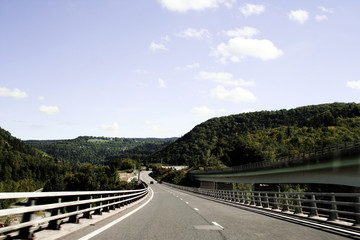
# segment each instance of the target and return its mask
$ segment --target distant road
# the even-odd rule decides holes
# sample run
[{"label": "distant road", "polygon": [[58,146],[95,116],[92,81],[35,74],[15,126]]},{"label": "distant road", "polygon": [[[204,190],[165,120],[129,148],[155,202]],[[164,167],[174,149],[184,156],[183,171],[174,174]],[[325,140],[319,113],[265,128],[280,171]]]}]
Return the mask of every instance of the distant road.
[{"label": "distant road", "polygon": [[[276,240],[287,239],[297,240],[334,239],[348,239],[346,237],[270,217],[226,205],[205,199],[167,187],[161,184],[149,184],[154,193],[153,198],[147,205],[135,213],[124,219],[115,225],[90,239],[123,239],[146,240],[150,239],[165,240],[180,239],[178,240],[190,239],[199,240],[224,239],[245,240],[272,239]],[[89,234],[97,229],[94,227],[80,230],[65,237],[61,240],[72,239],[78,239]],[[146,174],[150,173],[145,171],[142,175],[142,179],[149,183],[152,179]],[[124,211],[123,215],[130,211]],[[118,215],[114,220],[119,219]],[[107,225],[105,223],[98,226]]]}]

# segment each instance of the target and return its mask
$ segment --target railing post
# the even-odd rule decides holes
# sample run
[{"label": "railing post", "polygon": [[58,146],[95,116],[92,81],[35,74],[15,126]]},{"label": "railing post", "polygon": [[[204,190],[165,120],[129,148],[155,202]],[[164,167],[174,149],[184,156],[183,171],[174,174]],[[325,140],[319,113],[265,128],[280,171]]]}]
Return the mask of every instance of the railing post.
[{"label": "railing post", "polygon": [[336,221],[338,219],[338,215],[336,201],[335,195],[336,194],[332,193],[330,201],[331,201],[331,208],[329,217],[328,221]]},{"label": "railing post", "polygon": [[[19,230],[19,236],[18,234],[19,239],[33,239],[33,232],[31,231],[31,227],[29,226],[30,227],[26,227]],[[24,213],[22,219],[22,223],[28,222],[32,220],[34,212],[27,212],[29,213]],[[34,206],[35,204],[35,199],[28,199],[27,207],[28,206]]]},{"label": "railing post", "polygon": [[[61,221],[62,220],[56,219],[58,220],[53,220],[49,222],[48,228],[54,230],[60,230],[61,226],[60,227]],[[56,208],[51,210],[51,216],[55,216],[60,214],[61,212],[61,208]],[[62,202],[62,198],[58,197],[60,198],[57,198],[57,203],[61,203]]]},{"label": "railing post", "polygon": [[[98,215],[102,215],[102,208],[99,208],[95,210],[94,214]],[[102,205],[102,201],[100,201],[96,203],[96,206],[99,207]],[[102,195],[99,195],[101,196],[97,197],[101,199],[102,197]]]},{"label": "railing post", "polygon": [[273,200],[273,204],[272,209],[275,210],[279,210],[278,195],[277,193],[274,193],[273,198],[274,196]]},{"label": "railing post", "polygon": [[296,203],[295,210],[295,214],[300,214],[304,213],[302,211],[302,205],[301,201],[300,194],[297,193],[296,196],[296,200],[297,198]]},{"label": "railing post", "polygon": [[360,224],[360,196],[357,196],[356,199],[356,201],[355,201],[357,205],[355,207],[355,215],[356,213],[355,218],[355,226],[359,226]]},{"label": "railing post", "polygon": [[265,204],[264,208],[270,208],[269,200],[267,191],[265,194]]},{"label": "railing post", "polygon": [[[91,216],[90,211],[86,211],[88,212],[84,212],[83,217],[88,219],[92,219],[92,214]],[[91,208],[91,203],[87,204],[85,204],[84,207],[84,209]],[[91,194],[88,199],[91,200],[93,199],[93,197]]]},{"label": "railing post", "polygon": [[263,207],[262,203],[261,194],[262,193],[258,192],[258,200],[256,204],[256,206],[261,207]]},{"label": "railing post", "polygon": [[[69,217],[69,222],[72,223],[79,223],[79,219],[77,214],[75,214]],[[69,208],[70,211],[75,212],[79,210],[79,205],[75,205],[77,206],[73,206]],[[80,197],[78,195],[76,198],[76,201],[80,201]]]},{"label": "railing post", "polygon": [[251,192],[251,204],[249,205],[255,206],[256,205],[255,198],[255,194],[252,190]]},{"label": "railing post", "polygon": [[310,213],[310,217],[317,217],[318,215],[317,205],[316,200],[315,194],[312,194],[311,197],[311,203],[310,201],[311,208]]},{"label": "railing post", "polygon": [[289,208],[288,195],[284,193],[284,201],[283,205],[282,212],[289,212]]}]

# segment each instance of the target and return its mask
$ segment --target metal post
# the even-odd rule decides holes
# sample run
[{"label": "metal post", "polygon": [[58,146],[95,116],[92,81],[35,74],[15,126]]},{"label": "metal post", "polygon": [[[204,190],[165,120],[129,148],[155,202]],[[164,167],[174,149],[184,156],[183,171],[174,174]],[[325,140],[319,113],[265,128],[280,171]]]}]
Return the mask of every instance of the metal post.
[{"label": "metal post", "polygon": [[[31,227],[26,227],[19,230],[19,236],[18,234],[19,239],[32,239],[33,237],[34,236],[32,230],[31,232]],[[22,223],[28,222],[32,220],[34,212],[27,212],[29,213],[24,213],[22,219]],[[35,199],[28,199],[27,207],[28,206],[34,206],[35,204]]]},{"label": "metal post", "polygon": [[318,216],[318,212],[317,207],[316,198],[314,194],[311,195],[311,200],[312,200],[310,204],[311,204],[310,217],[314,217]]},{"label": "metal post", "polygon": [[[60,228],[61,220],[57,219],[58,220],[53,220],[49,222],[48,228],[54,230],[60,230],[61,226]],[[60,214],[61,212],[61,208],[56,208],[51,210],[51,216],[55,216]],[[62,202],[62,198],[57,198],[57,203],[61,203]]]},{"label": "metal post", "polygon": [[301,201],[300,194],[296,194],[296,200],[297,198],[296,203],[295,210],[295,214],[300,214],[304,213],[302,211],[302,205]]},{"label": "metal post", "polygon": [[336,201],[335,195],[336,194],[332,193],[331,198],[331,209],[328,221],[334,221],[338,219],[338,215]]}]

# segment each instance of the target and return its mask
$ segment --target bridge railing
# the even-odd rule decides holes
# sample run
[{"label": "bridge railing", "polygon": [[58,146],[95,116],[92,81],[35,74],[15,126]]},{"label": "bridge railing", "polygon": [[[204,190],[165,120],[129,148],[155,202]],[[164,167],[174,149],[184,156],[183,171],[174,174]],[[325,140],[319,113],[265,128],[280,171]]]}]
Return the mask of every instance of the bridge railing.
[{"label": "bridge railing", "polygon": [[188,187],[166,183],[163,184],[179,189],[196,193],[212,197],[218,199],[235,203],[241,205],[245,205],[265,209],[271,211],[282,212],[288,214],[292,214],[320,220],[342,223],[349,226],[360,226],[360,193],[327,193],[305,192],[286,192],[248,191],[226,190],[219,190],[199,188]]},{"label": "bridge railing", "polygon": [[351,154],[355,152],[360,153],[360,141],[351,141],[340,144],[311,151],[288,156],[251,163],[235,166],[228,168],[214,169],[210,169],[203,171],[196,170],[191,172],[190,174],[205,174],[228,173],[242,171],[247,171],[251,170],[264,169],[294,166],[304,164],[315,163],[327,161],[331,158],[342,156],[346,156],[347,154]]},{"label": "bridge railing", "polygon": [[45,228],[59,230],[63,222],[69,222],[78,223],[80,217],[91,219],[93,214],[102,214],[102,212],[108,212],[129,204],[142,198],[148,194],[148,186],[143,182],[144,189],[135,190],[103,191],[57,192],[18,192],[0,193],[0,200],[11,199],[27,199],[27,206],[14,206],[11,208],[0,210],[0,218],[16,218],[20,219],[20,223],[6,226],[0,228],[0,235],[5,236],[10,236],[22,239],[31,239],[34,232]]}]

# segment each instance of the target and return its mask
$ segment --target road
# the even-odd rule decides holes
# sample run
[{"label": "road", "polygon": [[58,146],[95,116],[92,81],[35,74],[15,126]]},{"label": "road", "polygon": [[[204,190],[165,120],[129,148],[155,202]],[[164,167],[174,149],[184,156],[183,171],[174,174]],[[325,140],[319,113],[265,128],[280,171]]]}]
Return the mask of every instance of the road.
[{"label": "road", "polygon": [[[263,239],[269,240],[270,239],[279,240],[284,239],[301,240],[328,239],[326,240],[339,239],[349,239],[344,236],[338,235],[313,228],[267,216],[209,200],[190,194],[170,188],[161,184],[156,183],[149,185],[153,192],[148,198],[148,203],[142,208],[135,213],[123,219],[118,215],[102,224],[96,224],[100,227],[106,226],[109,222],[118,219],[118,223],[92,237],[91,233],[97,229],[95,226],[82,229],[61,239],[77,239],[84,237],[83,239],[126,239],[145,240],[149,239],[166,240],[172,239],[176,240],[193,239],[199,240],[224,239],[240,239],[244,240]],[[142,179],[149,183],[152,180],[145,171],[142,175]],[[130,213],[130,209],[121,214]]]}]

